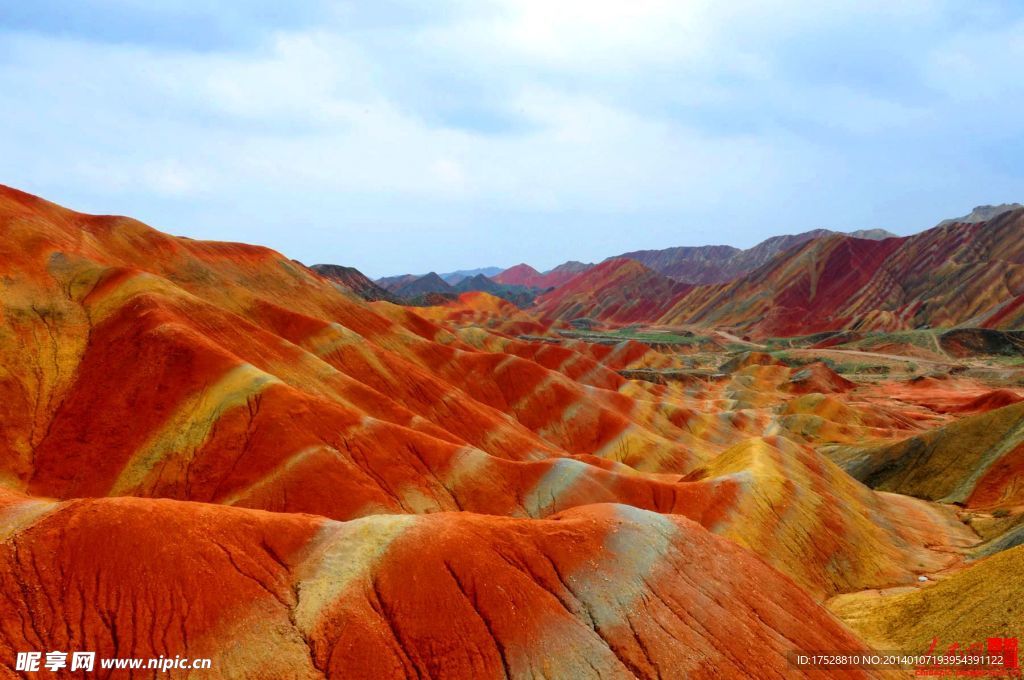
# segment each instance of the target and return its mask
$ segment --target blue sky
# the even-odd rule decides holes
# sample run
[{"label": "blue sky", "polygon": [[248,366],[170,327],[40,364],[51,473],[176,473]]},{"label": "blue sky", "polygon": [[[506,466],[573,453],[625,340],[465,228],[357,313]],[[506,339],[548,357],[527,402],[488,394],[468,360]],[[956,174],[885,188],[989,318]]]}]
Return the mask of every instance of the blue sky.
[{"label": "blue sky", "polygon": [[0,6],[0,181],[87,212],[128,214],[174,234],[266,244],[305,262],[349,263],[374,276],[528,262],[543,270],[568,259],[592,260],[633,249],[716,243],[748,246],[768,236],[822,227],[844,230],[878,227],[909,234],[982,204],[1024,200],[1024,9],[1019,3],[864,0],[859,2],[490,0],[196,3],[183,0],[33,1]]}]

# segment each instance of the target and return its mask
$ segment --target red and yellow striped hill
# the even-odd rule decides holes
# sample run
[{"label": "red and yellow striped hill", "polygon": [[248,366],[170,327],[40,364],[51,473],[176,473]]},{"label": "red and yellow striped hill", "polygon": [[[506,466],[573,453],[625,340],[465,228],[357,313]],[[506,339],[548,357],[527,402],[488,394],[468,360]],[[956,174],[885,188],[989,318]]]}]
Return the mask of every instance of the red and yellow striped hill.
[{"label": "red and yellow striped hill", "polygon": [[[823,607],[824,598],[852,591],[914,585],[920,574],[962,569],[976,537],[949,506],[870,489],[823,455],[824,447],[898,443],[961,417],[955,410],[931,411],[917,392],[884,403],[876,385],[854,384],[820,364],[800,368],[753,362],[704,381],[658,384],[623,378],[622,368],[678,369],[681,358],[630,340],[614,345],[530,340],[549,326],[487,295],[421,311],[381,302],[369,303],[267,248],[171,237],[128,218],[83,215],[6,187],[0,190],[0,622],[0,668],[18,650],[88,648],[110,656],[210,656],[220,677],[837,677],[788,665],[788,650],[855,650],[867,644]],[[604,310],[620,322],[644,314],[627,294]],[[884,675],[867,670],[845,672],[846,678]],[[587,272],[626,268],[611,262]]]},{"label": "red and yellow striped hill", "polygon": [[610,323],[653,322],[670,325],[692,324],[731,329],[756,337],[791,336],[841,329],[886,330],[963,325],[987,328],[1020,328],[1024,320],[1024,209],[1016,209],[979,223],[949,223],[912,236],[873,240],[838,234],[825,235],[783,252],[758,269],[722,284],[691,286],[674,281],[631,260],[609,260],[577,276],[538,300],[537,313],[547,319],[593,318]]}]

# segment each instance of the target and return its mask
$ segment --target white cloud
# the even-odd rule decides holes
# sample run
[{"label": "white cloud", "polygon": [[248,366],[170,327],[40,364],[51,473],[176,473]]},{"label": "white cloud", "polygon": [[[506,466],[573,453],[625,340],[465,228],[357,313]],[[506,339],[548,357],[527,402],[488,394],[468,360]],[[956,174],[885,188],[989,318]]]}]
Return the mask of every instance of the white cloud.
[{"label": "white cloud", "polygon": [[140,174],[142,188],[147,189],[161,195],[170,196],[192,196],[202,191],[207,183],[202,180],[200,173],[193,170],[177,160],[170,159],[162,161],[145,163]]},{"label": "white cloud", "polygon": [[959,32],[928,51],[929,60],[925,74],[930,84],[947,95],[962,100],[1000,100],[1005,104],[1014,104],[1008,97],[1024,90],[1024,80],[1018,77],[1007,77],[1012,73],[1019,74],[1024,68],[1024,20],[1006,24],[1000,23],[987,29]]}]

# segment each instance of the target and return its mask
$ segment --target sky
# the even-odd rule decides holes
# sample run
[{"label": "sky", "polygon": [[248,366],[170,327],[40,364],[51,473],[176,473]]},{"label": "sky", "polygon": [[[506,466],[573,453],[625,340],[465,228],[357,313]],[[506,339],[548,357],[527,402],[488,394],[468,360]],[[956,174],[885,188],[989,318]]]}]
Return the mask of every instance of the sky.
[{"label": "sky", "polygon": [[1024,200],[1024,3],[918,0],[783,2],[776,0],[365,0],[357,2],[134,0],[37,0],[0,4],[0,182],[86,212],[129,215],[174,235],[265,244],[308,264],[326,262],[356,266],[371,276],[529,263],[543,270],[570,259],[594,262],[628,250],[723,243],[746,248],[769,236],[821,227],[842,230],[881,227],[905,235],[985,204]]}]

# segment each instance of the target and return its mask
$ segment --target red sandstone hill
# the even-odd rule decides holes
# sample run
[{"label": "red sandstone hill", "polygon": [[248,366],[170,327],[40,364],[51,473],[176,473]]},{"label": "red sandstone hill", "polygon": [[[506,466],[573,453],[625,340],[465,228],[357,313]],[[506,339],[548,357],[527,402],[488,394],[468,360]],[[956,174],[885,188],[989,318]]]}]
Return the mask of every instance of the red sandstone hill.
[{"label": "red sandstone hill", "polygon": [[[735,544],[712,535],[690,521],[614,505],[591,506],[539,521],[450,513],[419,516],[377,516],[342,524],[314,517],[166,501],[121,498],[60,503],[32,501],[0,492],[0,521],[15,520],[16,534],[0,545],[0,653],[9,660],[21,649],[91,649],[103,657],[153,657],[182,655],[212,658],[212,677],[309,678],[681,677],[812,677],[787,665],[786,651],[794,649],[858,650],[860,641],[789,580]],[[847,670],[830,677],[871,677],[866,671]]]},{"label": "red sandstone hill", "polygon": [[613,323],[627,323],[658,318],[672,308],[674,302],[691,289],[690,285],[680,283],[658,273],[633,260],[627,259],[607,260],[577,275],[561,286],[539,297],[532,311],[543,319],[552,320],[559,319],[567,321],[578,318],[594,318]]},{"label": "red sandstone hill", "polygon": [[544,273],[542,283],[542,288],[556,287],[562,285],[578,274],[588,270],[594,266],[592,263],[585,263],[578,261],[567,261]]},{"label": "red sandstone hill", "polygon": [[[839,233],[823,229],[818,229],[798,234],[772,237],[748,249],[741,249],[730,246],[673,247],[665,249],[636,251],[625,253],[615,257],[633,259],[662,274],[685,283],[704,284],[727,282],[754,270],[765,264],[780,253],[790,250],[814,239]],[[851,237],[878,240],[896,236],[884,230],[874,229],[852,232]]]},{"label": "red sandstone hill", "polygon": [[791,335],[836,329],[881,330],[962,325],[1001,328],[1020,327],[1024,318],[1024,209],[1007,212],[987,222],[953,224],[934,228],[913,236],[875,241],[836,236],[817,239],[783,255],[750,274],[727,285],[700,287],[682,299],[662,319],[667,322],[685,320],[742,329],[760,335]]},{"label": "red sandstone hill", "polygon": [[[106,655],[211,655],[221,678],[341,677],[668,676],[791,677],[787,649],[856,649],[860,642],[818,603],[823,596],[844,589],[910,582],[909,564],[941,565],[959,527],[950,517],[844,484],[837,467],[782,439],[751,443],[766,427],[757,418],[721,418],[631,385],[613,370],[645,355],[643,345],[590,349],[527,343],[494,330],[448,328],[404,307],[367,304],[276,252],[254,246],[176,239],[129,218],[79,214],[9,188],[0,188],[2,295],[0,299],[0,647],[5,665],[15,650],[89,648]],[[815,480],[801,496],[770,478],[759,492],[735,475],[736,469],[771,470],[784,457],[788,474]],[[766,534],[765,494],[780,494],[795,509]],[[806,538],[828,530],[827,555]],[[828,568],[836,561],[857,565],[840,573]],[[709,460],[728,449],[719,469]]]},{"label": "red sandstone hill", "polygon": [[[759,337],[799,335],[838,329],[881,330],[968,325],[986,328],[1016,328],[1024,324],[1024,209],[1016,209],[984,222],[951,223],[906,238],[864,239],[836,234],[815,238],[778,255],[764,265],[728,283],[674,289],[652,273],[631,272],[628,296],[599,277],[585,272],[539,302],[539,310],[548,319],[591,317],[609,322],[640,321],[679,324],[692,323],[733,329]],[[628,300],[630,313],[624,315],[619,311]]]},{"label": "red sandstone hill", "polygon": [[507,285],[523,286],[540,290],[561,286],[578,274],[590,269],[593,265],[575,261],[569,261],[558,266],[549,271],[542,273],[527,264],[519,264],[503,271],[492,278],[496,282]]},{"label": "red sandstone hill", "polygon": [[[787,650],[849,650],[863,645],[821,605],[833,593],[914,583],[917,571],[948,569],[968,531],[947,509],[860,486],[810,445],[813,428],[840,442],[885,428],[914,427],[886,414],[828,423],[836,408],[814,400],[782,410],[801,390],[833,388],[830,375],[774,366],[747,366],[710,394],[626,380],[616,370],[671,360],[636,342],[607,347],[527,342],[494,326],[459,323],[505,304],[481,293],[429,312],[364,301],[266,247],[175,238],[129,218],[80,214],[10,188],[0,188],[0,597],[0,664],[9,669],[13,651],[84,648],[113,656],[211,656],[219,677],[669,677],[794,677],[802,674],[785,662]],[[638,308],[630,297],[657,284],[673,295],[681,285],[629,261],[596,266],[592,279],[627,294],[608,314],[624,320],[658,310]]]},{"label": "red sandstone hill", "polygon": [[518,285],[536,288],[540,287],[539,283],[543,277],[541,273],[526,263],[521,263],[505,270],[495,276],[491,277],[495,282],[506,285]]}]

